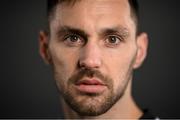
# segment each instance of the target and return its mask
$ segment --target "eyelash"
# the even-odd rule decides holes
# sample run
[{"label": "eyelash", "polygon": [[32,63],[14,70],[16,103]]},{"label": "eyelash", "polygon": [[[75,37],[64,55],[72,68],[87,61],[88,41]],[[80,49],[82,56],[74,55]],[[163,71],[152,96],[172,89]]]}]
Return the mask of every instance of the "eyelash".
[{"label": "eyelash", "polygon": [[[80,46],[84,45],[86,41],[85,38],[81,37],[80,35],[74,34],[68,34],[64,36],[63,40],[68,46],[73,47]],[[108,35],[104,38],[104,42],[107,47],[115,47],[119,45],[120,43],[124,41],[123,37],[119,35]],[[115,43],[113,43],[109,42],[110,38],[114,38],[113,37],[116,39]],[[76,41],[71,41],[73,37],[76,37]]]},{"label": "eyelash", "polygon": [[[69,34],[65,35],[65,37],[63,39],[65,43],[69,46],[73,47],[74,46],[83,45],[85,41],[84,40],[83,38],[76,34]],[[79,40],[73,41],[70,41],[73,39],[71,38],[75,39],[72,37],[77,37],[75,38]],[[80,40],[80,42],[78,42],[76,41]]]},{"label": "eyelash", "polygon": [[[109,35],[106,37],[106,39],[105,39],[105,43],[107,43],[106,46],[108,46],[108,47],[115,47],[115,46],[118,46],[121,42],[123,42],[123,39],[122,36],[119,36],[119,35]],[[115,43],[111,43],[108,40],[110,40],[110,38],[113,38],[114,37],[116,40]],[[118,40],[118,41],[117,41]],[[109,43],[108,42],[109,42]],[[118,42],[118,43],[117,43]]]}]

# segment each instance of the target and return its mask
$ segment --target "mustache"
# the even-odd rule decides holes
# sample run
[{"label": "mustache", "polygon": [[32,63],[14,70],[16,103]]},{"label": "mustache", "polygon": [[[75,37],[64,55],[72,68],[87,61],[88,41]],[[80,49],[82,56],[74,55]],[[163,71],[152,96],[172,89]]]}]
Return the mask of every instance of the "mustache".
[{"label": "mustache", "polygon": [[70,77],[68,81],[71,83],[75,84],[76,83],[79,81],[81,81],[83,77],[87,77],[91,78],[95,77],[101,80],[101,82],[102,82],[106,85],[110,87],[112,87],[112,79],[107,76],[104,75],[98,70],[86,68],[87,69],[82,69],[80,70],[76,73]]}]

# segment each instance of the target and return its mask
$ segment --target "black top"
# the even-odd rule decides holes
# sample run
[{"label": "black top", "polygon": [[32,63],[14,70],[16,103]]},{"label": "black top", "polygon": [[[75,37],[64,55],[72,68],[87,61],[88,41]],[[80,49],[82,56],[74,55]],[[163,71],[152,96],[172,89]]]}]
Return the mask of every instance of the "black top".
[{"label": "black top", "polygon": [[145,119],[153,119],[160,120],[158,117],[153,115],[149,110],[145,109],[144,111],[143,109],[143,114],[140,118],[140,120]]}]

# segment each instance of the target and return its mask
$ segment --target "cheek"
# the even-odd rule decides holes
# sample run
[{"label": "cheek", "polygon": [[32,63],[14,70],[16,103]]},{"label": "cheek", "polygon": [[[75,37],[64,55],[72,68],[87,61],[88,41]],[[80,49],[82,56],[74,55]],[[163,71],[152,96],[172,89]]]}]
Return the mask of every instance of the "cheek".
[{"label": "cheek", "polygon": [[70,78],[74,71],[76,66],[76,55],[71,52],[69,52],[64,49],[60,46],[59,47],[56,43],[55,45],[50,45],[50,51],[52,62],[52,63],[54,74],[55,79],[61,87],[64,86],[66,86],[67,80]]},{"label": "cheek", "polygon": [[133,48],[135,47],[130,47],[132,48],[128,48],[126,49],[120,50],[117,52],[111,52],[114,54],[110,54],[108,58],[106,58],[107,60],[105,64],[106,64],[106,69],[108,70],[107,72],[114,81],[113,80],[114,88],[114,89],[118,89],[120,87],[124,86],[124,85],[128,80],[131,75],[133,65],[136,53],[136,49]]}]

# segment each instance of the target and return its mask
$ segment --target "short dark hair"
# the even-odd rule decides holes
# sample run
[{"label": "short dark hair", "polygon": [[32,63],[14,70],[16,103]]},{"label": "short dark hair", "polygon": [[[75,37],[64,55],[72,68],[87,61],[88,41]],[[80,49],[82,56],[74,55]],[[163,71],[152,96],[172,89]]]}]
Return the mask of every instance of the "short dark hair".
[{"label": "short dark hair", "polygon": [[[47,14],[49,18],[53,13],[55,9],[57,4],[65,2],[68,3],[73,4],[78,1],[80,0],[48,0],[47,7]],[[138,1],[136,0],[128,0],[131,10],[131,16],[134,20],[137,27],[138,30],[138,26],[139,14],[139,8]]]}]

